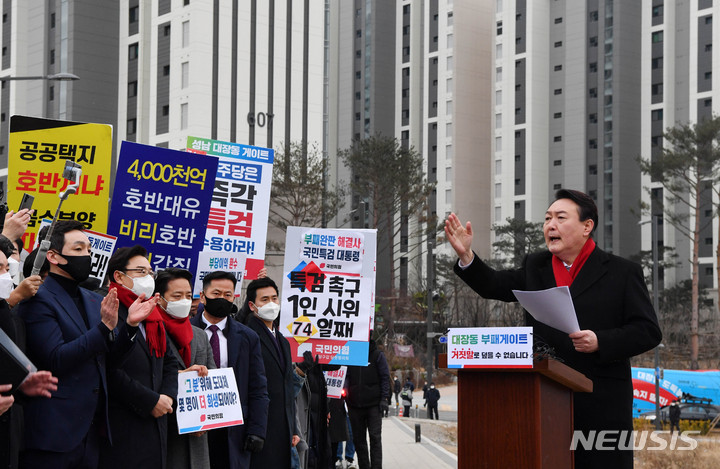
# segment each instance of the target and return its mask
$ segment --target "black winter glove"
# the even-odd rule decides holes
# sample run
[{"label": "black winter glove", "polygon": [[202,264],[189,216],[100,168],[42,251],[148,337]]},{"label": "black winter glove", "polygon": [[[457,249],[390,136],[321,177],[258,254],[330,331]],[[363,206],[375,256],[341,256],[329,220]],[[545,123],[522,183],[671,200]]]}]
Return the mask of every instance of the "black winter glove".
[{"label": "black winter glove", "polygon": [[311,351],[305,351],[303,354],[303,361],[297,365],[300,370],[307,376],[308,371],[318,364],[319,356],[316,355],[314,360]]},{"label": "black winter glove", "polygon": [[252,453],[256,453],[262,451],[264,444],[264,439],[256,435],[249,434],[246,438],[244,446],[244,450]]},{"label": "black winter glove", "polygon": [[387,401],[383,399],[380,403],[380,410],[382,415],[384,415],[387,411],[388,413],[389,407]]}]

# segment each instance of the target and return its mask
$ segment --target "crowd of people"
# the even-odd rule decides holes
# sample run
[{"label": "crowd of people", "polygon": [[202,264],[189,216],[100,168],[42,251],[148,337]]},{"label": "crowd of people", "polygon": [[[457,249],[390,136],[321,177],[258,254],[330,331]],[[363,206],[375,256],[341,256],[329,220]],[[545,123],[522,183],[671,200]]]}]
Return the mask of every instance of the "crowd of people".
[{"label": "crowd of people", "polygon": [[[310,351],[293,361],[288,341],[277,328],[280,305],[278,285],[263,272],[247,286],[246,296],[238,311],[236,300],[237,277],[231,272],[217,271],[204,275],[199,299],[193,299],[193,274],[185,269],[169,268],[154,272],[144,246],[119,247],[110,258],[104,284],[91,278],[91,246],[81,221],[57,220],[50,238],[50,247],[39,275],[30,275],[37,252],[24,252],[21,239],[30,219],[29,210],[7,214],[0,242],[0,326],[38,368],[16,389],[0,383],[0,468],[8,468],[280,468],[333,468],[343,447],[337,443],[347,441],[345,457],[350,467],[356,467],[352,451],[362,469],[382,466],[381,417],[390,395],[389,371],[384,355],[371,340],[368,367],[350,367],[346,378],[346,400],[328,399],[324,371],[333,367],[320,364]],[[236,379],[244,424],[180,435],[175,414],[177,410],[178,373],[195,372],[204,377],[214,368],[232,368]]]}]

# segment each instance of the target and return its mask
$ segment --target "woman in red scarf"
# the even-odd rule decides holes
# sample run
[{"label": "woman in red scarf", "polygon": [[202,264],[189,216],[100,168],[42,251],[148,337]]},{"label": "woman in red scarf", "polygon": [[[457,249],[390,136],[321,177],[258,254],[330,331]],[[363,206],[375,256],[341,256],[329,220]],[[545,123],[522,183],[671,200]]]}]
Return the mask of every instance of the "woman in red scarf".
[{"label": "woman in red scarf", "polygon": [[633,392],[629,358],[656,347],[662,337],[640,266],[601,250],[591,238],[598,223],[597,207],[591,197],[579,191],[560,190],[545,214],[544,235],[548,251],[529,254],[517,270],[495,271],[477,257],[471,248],[473,234],[470,222],[463,225],[454,213],[449,216],[444,227],[447,239],[460,258],[454,270],[470,287],[485,298],[511,302],[517,301],[511,290],[541,290],[564,285],[569,287],[581,331],[569,335],[535,320],[526,313],[526,321],[533,327],[534,339],[546,342],[567,365],[581,372],[593,381],[593,392],[574,394],[574,428],[587,438],[594,432],[608,431],[616,437],[615,441],[604,440],[605,448],[615,446],[612,451],[586,450],[580,446],[575,452],[575,467],[627,469],[633,467],[632,436],[632,408]]},{"label": "woman in red scarf", "polygon": [[[159,295],[158,308],[169,339],[169,347],[183,369],[179,372],[197,371],[200,376],[207,376],[208,370],[216,368],[207,334],[201,329],[190,324],[189,317],[192,300],[192,274],[187,270],[176,268],[168,268],[159,272],[155,282],[155,290]],[[168,430],[168,454],[167,467],[181,469],[210,468],[207,438],[206,434],[178,434],[177,420],[171,417]]]},{"label": "woman in red scarf", "polygon": [[159,295],[153,295],[155,287],[154,275],[145,250],[141,245],[116,249],[108,264],[108,275],[111,289],[116,288],[119,301],[118,318],[124,318],[133,304],[143,303],[152,305],[154,311],[140,324],[135,345],[121,361],[109,364],[108,376],[109,398],[109,418],[113,437],[112,446],[106,445],[101,450],[99,467],[112,469],[129,467],[154,469],[166,467],[167,445],[167,414],[172,413],[177,389],[177,374],[180,367],[168,344],[166,329],[158,305]]}]

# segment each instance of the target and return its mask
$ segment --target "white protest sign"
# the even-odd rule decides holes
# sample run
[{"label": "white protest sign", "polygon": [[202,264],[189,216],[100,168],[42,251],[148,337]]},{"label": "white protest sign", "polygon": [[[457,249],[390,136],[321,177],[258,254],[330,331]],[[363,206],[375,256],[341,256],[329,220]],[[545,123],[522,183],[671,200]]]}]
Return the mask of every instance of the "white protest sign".
[{"label": "white protest sign", "polygon": [[245,275],[246,256],[230,252],[211,252],[203,251],[198,254],[198,267],[196,272],[193,290],[193,295],[197,298],[202,290],[202,283],[205,275],[218,270],[231,273],[236,277],[237,281],[235,289],[235,297],[240,296],[242,288],[242,282]]},{"label": "white protest sign", "polygon": [[[90,276],[103,282],[106,274],[109,260],[113,253],[115,248],[117,238],[114,236],[89,230],[82,231],[87,235],[91,245],[91,251],[92,267]],[[52,220],[48,219],[42,219],[40,224],[39,232],[43,227],[51,225]],[[41,240],[36,237],[33,249],[37,248]]]},{"label": "white protest sign", "polygon": [[280,321],[280,330],[289,340],[293,357],[301,357],[303,351],[310,350],[319,357],[320,363],[363,366],[367,364],[368,343],[374,308],[376,253],[376,230],[358,229],[325,229],[302,227],[287,227]]},{"label": "white protest sign", "polygon": [[210,370],[207,377],[199,377],[197,372],[186,372],[178,374],[178,383],[177,408],[176,412],[179,434],[189,433],[210,430],[210,429],[240,425],[244,424],[241,404],[233,368],[219,368],[221,369]]},{"label": "white protest sign", "polygon": [[344,386],[347,370],[347,366],[342,366],[337,370],[323,371],[326,380],[327,388],[327,397],[338,399],[342,397],[342,390]]},{"label": "white protest sign", "polygon": [[448,368],[533,368],[532,342],[532,327],[489,327],[487,328],[450,328],[448,334],[447,354]]}]

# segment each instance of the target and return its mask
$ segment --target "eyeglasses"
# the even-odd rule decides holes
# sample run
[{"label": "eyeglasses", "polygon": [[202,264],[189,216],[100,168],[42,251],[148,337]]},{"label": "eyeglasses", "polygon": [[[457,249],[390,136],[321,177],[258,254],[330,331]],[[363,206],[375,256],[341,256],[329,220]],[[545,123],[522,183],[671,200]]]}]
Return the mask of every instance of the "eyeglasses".
[{"label": "eyeglasses", "polygon": [[145,268],[139,267],[141,268],[131,268],[125,269],[127,273],[128,272],[137,272],[141,274],[143,276],[149,275],[154,278],[156,277],[156,272],[153,271]]}]

